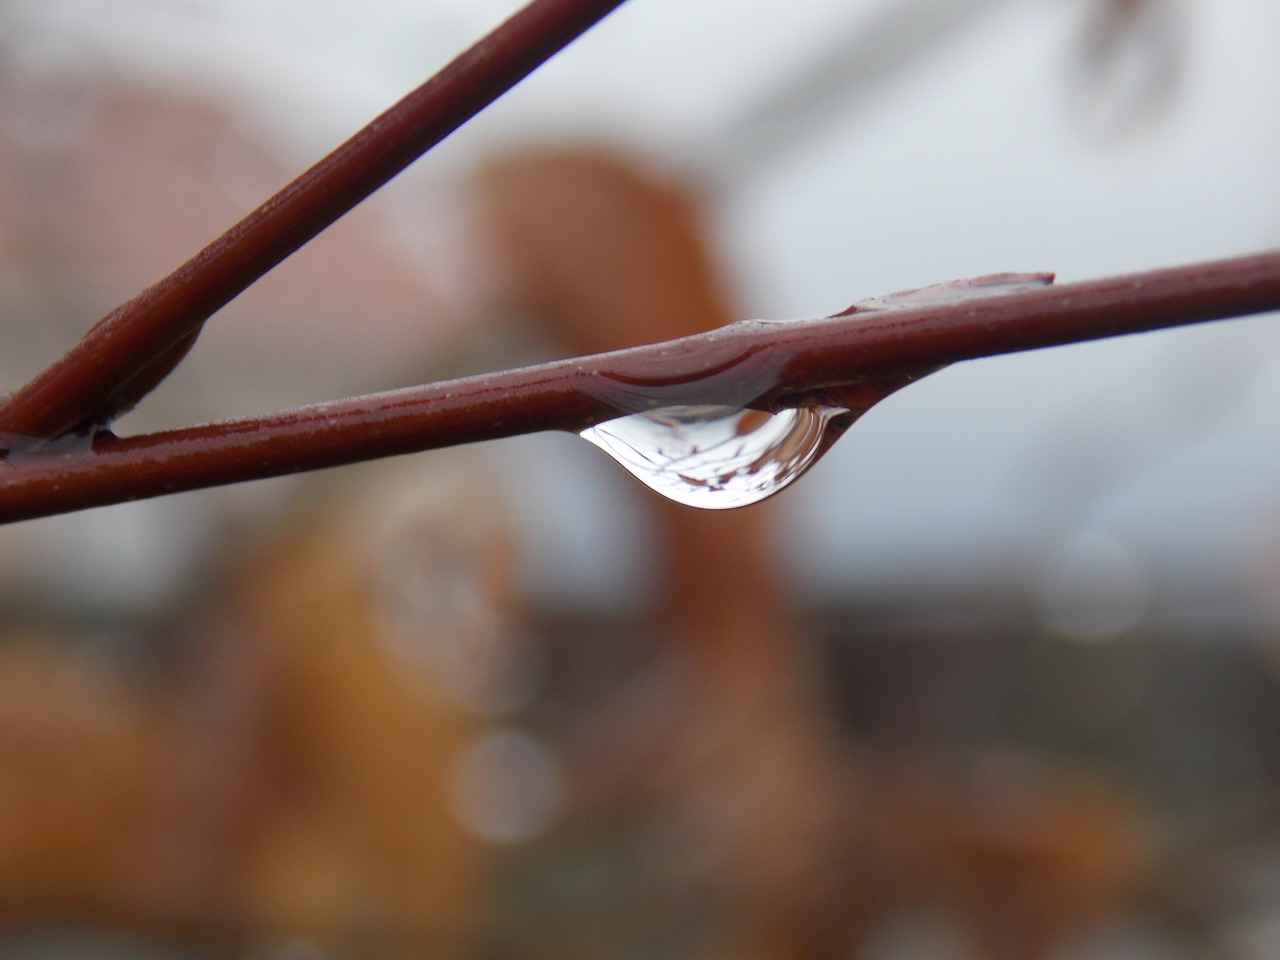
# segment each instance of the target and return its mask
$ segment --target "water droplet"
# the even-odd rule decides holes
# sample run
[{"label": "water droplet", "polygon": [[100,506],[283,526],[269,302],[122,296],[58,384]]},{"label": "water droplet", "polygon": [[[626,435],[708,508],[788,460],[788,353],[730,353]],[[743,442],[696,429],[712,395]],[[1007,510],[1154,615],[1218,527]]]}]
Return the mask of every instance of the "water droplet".
[{"label": "water droplet", "polygon": [[88,434],[67,434],[54,439],[47,439],[4,431],[0,431],[0,461],[16,467],[23,463],[60,455],[88,452],[97,440],[110,434],[109,428],[104,427]]},{"label": "water droplet", "polygon": [[[751,408],[752,399],[776,386],[766,352],[734,356],[713,367],[702,383],[703,394],[726,396],[731,403],[686,403],[643,409],[643,403],[658,403],[669,384],[637,384],[619,380],[610,387],[609,399],[623,409],[638,410],[588,428],[579,435],[610,455],[650,488],[679,503],[707,509],[727,509],[753,504],[783,489],[809,469],[854,421],[887,395],[935,370],[923,369],[909,376],[824,389],[794,407],[774,412]],[[835,316],[934,305],[1028,291],[1051,284],[1055,277],[1048,273],[1001,273],[943,283],[860,301]],[[674,386],[685,391],[696,385],[684,380]]]},{"label": "water droplet", "polygon": [[998,273],[978,277],[944,282],[857,301],[837,316],[841,316],[873,310],[904,309],[952,303],[1004,294],[1020,293],[1052,284],[1055,279],[1053,273]]},{"label": "water droplet", "polygon": [[775,413],[721,405],[677,405],[621,417],[584,430],[580,435],[609,454],[650,488],[682,504],[709,509],[723,509],[749,505],[765,498],[791,483],[813,464],[852,420],[849,409],[822,405],[804,406]]}]

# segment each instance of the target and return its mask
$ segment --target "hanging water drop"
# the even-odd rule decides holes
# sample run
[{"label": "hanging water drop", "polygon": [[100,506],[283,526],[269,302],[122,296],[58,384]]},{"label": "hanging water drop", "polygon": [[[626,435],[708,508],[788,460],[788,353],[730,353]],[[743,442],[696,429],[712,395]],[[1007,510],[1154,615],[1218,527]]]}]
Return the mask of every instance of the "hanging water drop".
[{"label": "hanging water drop", "polygon": [[806,406],[774,413],[720,405],[680,405],[629,415],[586,429],[581,436],[598,446],[649,487],[677,502],[708,509],[725,509],[753,504],[787,486],[813,464],[848,423],[849,411],[840,407]]},{"label": "hanging water drop", "polygon": [[15,467],[45,458],[68,454],[77,454],[92,450],[95,442],[111,432],[107,425],[82,434],[67,434],[51,439],[36,437],[0,430],[0,461],[11,467]]},{"label": "hanging water drop", "polygon": [[[929,368],[894,380],[862,382],[827,388],[797,406],[774,413],[742,406],[701,403],[664,406],[632,413],[587,428],[579,435],[606,452],[650,488],[679,503],[707,509],[727,509],[759,502],[786,487],[813,465],[850,425],[880,399],[938,368]],[[868,311],[902,310],[1024,292],[1051,284],[1055,276],[1047,273],[1002,273],[943,283],[860,301],[830,319]],[[645,398],[645,387],[630,386],[626,391],[614,391],[613,400],[636,405]]]},{"label": "hanging water drop", "polygon": [[808,402],[776,412],[727,405],[690,404],[662,407],[614,418],[581,431],[580,436],[599,447],[650,488],[681,504],[707,509],[727,509],[754,504],[782,490],[807,471],[858,418],[891,393],[933,371],[928,370],[898,379],[857,383],[829,389]]}]

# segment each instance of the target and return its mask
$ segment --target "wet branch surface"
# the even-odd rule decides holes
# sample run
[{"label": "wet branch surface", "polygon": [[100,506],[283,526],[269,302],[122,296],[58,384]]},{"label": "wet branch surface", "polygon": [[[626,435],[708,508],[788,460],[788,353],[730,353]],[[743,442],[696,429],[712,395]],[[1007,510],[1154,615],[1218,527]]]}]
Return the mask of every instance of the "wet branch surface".
[{"label": "wet branch surface", "polygon": [[746,321],[678,340],[301,408],[276,414],[125,438],[100,428],[146,395],[180,362],[214,312],[616,7],[623,0],[534,0],[170,275],[101,319],[66,356],[0,403],[0,523],[154,496],[544,430],[578,430],[621,415],[670,405],[710,403],[773,410],[815,402],[860,410],[895,386],[960,360],[1280,309],[1280,252],[1069,285],[1040,287],[947,303],[856,311],[835,317],[783,322]]},{"label": "wet branch surface", "polygon": [[324,468],[371,459],[548,430],[576,431],[624,414],[670,405],[710,403],[773,409],[831,400],[858,385],[900,382],[959,361],[1280,309],[1280,251],[1098,280],[1034,288],[948,303],[866,310],[833,317],[782,322],[744,321],[702,334],[611,352],[310,406],[271,415],[125,438],[102,433],[76,450],[14,454],[0,468],[0,523],[164,494]]}]

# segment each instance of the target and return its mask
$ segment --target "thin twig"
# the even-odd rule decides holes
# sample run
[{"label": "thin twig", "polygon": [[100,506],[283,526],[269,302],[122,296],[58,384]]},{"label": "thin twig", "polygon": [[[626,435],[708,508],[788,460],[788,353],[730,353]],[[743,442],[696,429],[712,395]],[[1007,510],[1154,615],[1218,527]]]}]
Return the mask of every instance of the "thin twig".
[{"label": "thin twig", "polygon": [[94,451],[36,454],[0,463],[0,523],[181,491],[328,467],[382,457],[545,430],[579,430],[622,414],[673,404],[716,403],[773,409],[828,397],[842,386],[904,379],[957,361],[1280,309],[1280,250],[1239,258],[1066,285],[1041,287],[950,303],[785,322],[745,321],[697,335],[624,350],[312,406],[269,416],[94,443]]},{"label": "thin twig", "polygon": [[616,7],[623,0],[534,0],[246,217],[177,270],[100,320],[69,353],[0,405],[0,432],[47,439],[87,430],[130,408],[165,377],[186,353],[207,318],[283,260]]}]

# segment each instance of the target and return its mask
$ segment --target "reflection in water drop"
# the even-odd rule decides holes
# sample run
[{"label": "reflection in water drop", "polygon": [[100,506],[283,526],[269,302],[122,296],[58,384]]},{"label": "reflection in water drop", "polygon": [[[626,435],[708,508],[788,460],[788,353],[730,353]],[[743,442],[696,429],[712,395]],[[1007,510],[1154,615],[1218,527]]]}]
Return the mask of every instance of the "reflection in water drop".
[{"label": "reflection in water drop", "polygon": [[[832,403],[813,402],[772,413],[731,405],[699,404],[675,405],[634,413],[587,428],[579,435],[605,451],[650,488],[679,503],[709,509],[726,509],[753,504],[783,489],[811,467],[850,424],[888,394],[932,371],[925,369],[893,381],[855,383],[823,393]],[[859,301],[835,316],[945,304],[1027,291],[1053,284],[1053,273],[1000,273],[932,285]]]},{"label": "reflection in water drop", "polygon": [[639,413],[604,422],[581,432],[581,436],[610,454],[631,473],[654,490],[680,503],[708,509],[723,509],[750,505],[784,488],[813,464],[847,424],[849,411],[840,407],[808,406],[774,413],[721,405],[680,405]]}]

